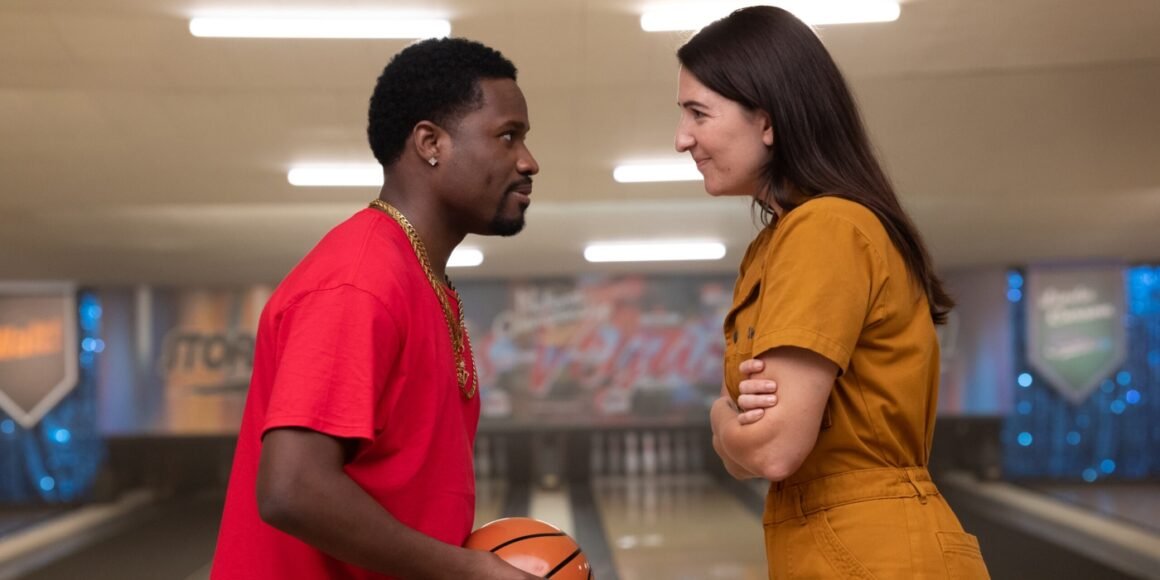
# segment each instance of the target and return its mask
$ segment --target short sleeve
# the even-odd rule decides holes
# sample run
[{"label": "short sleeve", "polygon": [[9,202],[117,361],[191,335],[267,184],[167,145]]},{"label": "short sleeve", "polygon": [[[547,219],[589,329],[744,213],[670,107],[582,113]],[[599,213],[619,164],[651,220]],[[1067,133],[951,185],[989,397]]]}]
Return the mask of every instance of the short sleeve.
[{"label": "short sleeve", "polygon": [[855,224],[841,216],[829,214],[806,204],[784,217],[767,252],[762,279],[762,288],[753,353],[759,354],[778,347],[791,346],[810,350],[835,363],[843,373],[846,369],[871,309],[877,278],[882,272],[875,249]]},{"label": "short sleeve", "polygon": [[375,415],[379,398],[386,387],[388,372],[398,358],[402,343],[400,330],[390,312],[377,297],[353,286],[345,285],[334,288],[314,291],[304,296],[283,312],[277,326],[279,357],[262,432],[281,427],[302,427],[340,438],[352,438],[373,441],[376,425],[383,425]]}]

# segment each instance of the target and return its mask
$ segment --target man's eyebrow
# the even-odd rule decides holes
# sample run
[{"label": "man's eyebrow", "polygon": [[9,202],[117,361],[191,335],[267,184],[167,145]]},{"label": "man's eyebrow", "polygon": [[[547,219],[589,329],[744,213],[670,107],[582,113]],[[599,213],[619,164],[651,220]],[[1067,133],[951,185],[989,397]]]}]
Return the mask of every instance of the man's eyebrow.
[{"label": "man's eyebrow", "polygon": [[509,120],[502,125],[500,129],[515,129],[522,132],[526,133],[530,131],[530,126],[522,121],[514,120]]}]

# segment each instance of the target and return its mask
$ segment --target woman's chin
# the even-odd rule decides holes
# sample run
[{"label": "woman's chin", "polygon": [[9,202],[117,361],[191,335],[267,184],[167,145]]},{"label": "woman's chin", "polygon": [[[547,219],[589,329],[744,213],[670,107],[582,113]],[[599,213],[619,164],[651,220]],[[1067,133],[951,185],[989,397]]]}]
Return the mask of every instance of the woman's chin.
[{"label": "woman's chin", "polygon": [[716,187],[706,183],[705,190],[707,194],[713,197],[728,197],[751,196],[752,194],[746,191],[741,191]]},{"label": "woman's chin", "polygon": [[714,197],[721,197],[731,195],[728,191],[724,189],[717,184],[706,180],[704,183],[704,188],[707,194]]}]

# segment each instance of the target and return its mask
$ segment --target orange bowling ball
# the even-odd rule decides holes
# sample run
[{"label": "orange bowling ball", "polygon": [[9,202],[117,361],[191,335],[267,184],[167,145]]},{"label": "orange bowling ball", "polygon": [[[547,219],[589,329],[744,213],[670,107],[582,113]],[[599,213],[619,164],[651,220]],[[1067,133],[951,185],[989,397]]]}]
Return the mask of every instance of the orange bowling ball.
[{"label": "orange bowling ball", "polygon": [[511,517],[493,521],[482,526],[468,537],[464,547],[492,552],[514,566],[532,574],[555,580],[589,580],[593,578],[588,560],[576,542],[559,528],[537,519],[522,517]]}]

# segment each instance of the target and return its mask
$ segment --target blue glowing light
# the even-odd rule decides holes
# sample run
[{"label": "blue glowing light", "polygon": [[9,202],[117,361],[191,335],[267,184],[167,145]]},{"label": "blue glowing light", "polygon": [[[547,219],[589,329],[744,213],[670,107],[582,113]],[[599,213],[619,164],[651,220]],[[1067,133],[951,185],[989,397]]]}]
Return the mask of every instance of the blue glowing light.
[{"label": "blue glowing light", "polygon": [[1100,464],[1100,470],[1106,474],[1110,474],[1114,472],[1116,468],[1116,462],[1110,459],[1104,459]]},{"label": "blue glowing light", "polygon": [[105,344],[103,340],[99,339],[95,339],[94,346],[94,352],[101,353],[105,348]]},{"label": "blue glowing light", "polygon": [[1112,393],[1115,389],[1115,383],[1110,379],[1102,382],[1100,387],[1101,391],[1108,394]]},{"label": "blue glowing light", "polygon": [[1066,436],[1066,441],[1071,445],[1078,445],[1081,441],[1081,436],[1079,432],[1075,431],[1069,431]]},{"label": "blue glowing light", "polygon": [[1122,371],[1116,374],[1116,382],[1122,386],[1126,386],[1131,383],[1131,374],[1127,371]]},{"label": "blue glowing light", "polygon": [[1139,403],[1141,399],[1141,395],[1139,391],[1133,389],[1128,391],[1125,395],[1125,399],[1128,404],[1134,405]]},{"label": "blue glowing light", "polygon": [[44,491],[51,491],[55,488],[56,484],[55,480],[50,476],[45,476],[40,479],[39,484],[40,488]]},{"label": "blue glowing light", "polygon": [[1024,280],[1021,274],[1017,272],[1008,272],[1008,284],[1010,288],[1015,289],[1019,289],[1023,287]]},{"label": "blue glowing light", "polygon": [[1082,472],[1082,476],[1085,481],[1090,483],[1096,481],[1098,474],[1095,469],[1088,468]]},{"label": "blue glowing light", "polygon": [[1019,302],[1022,298],[1022,291],[1015,288],[1011,288],[1007,293],[1007,298],[1010,302],[1014,303]]},{"label": "blue glowing light", "polygon": [[67,429],[58,429],[53,433],[53,437],[55,441],[62,444],[67,442],[71,440],[71,432]]},{"label": "blue glowing light", "polygon": [[1031,433],[1027,432],[1021,432],[1017,438],[1019,445],[1026,447],[1031,445],[1033,441],[1033,437]]},{"label": "blue glowing light", "polygon": [[1027,373],[1021,373],[1018,377],[1017,381],[1020,386],[1024,388],[1030,387],[1033,383],[1033,378],[1031,374]]},{"label": "blue glowing light", "polygon": [[1027,401],[1023,401],[1017,404],[1017,411],[1019,414],[1026,415],[1030,414],[1032,410],[1032,406],[1031,402]]},{"label": "blue glowing light", "polygon": [[81,347],[85,352],[93,352],[95,349],[95,339],[91,338],[86,338],[82,340]]},{"label": "blue glowing light", "polygon": [[1126,405],[1124,401],[1117,399],[1110,404],[1110,410],[1114,413],[1118,415],[1123,413],[1126,409]]},{"label": "blue glowing light", "polygon": [[81,328],[89,332],[94,332],[100,327],[100,320],[103,312],[98,299],[93,296],[89,295],[82,298],[79,310],[80,324]]},{"label": "blue glowing light", "polygon": [[10,419],[6,419],[0,422],[0,430],[5,434],[11,434],[15,432],[15,422]]}]

